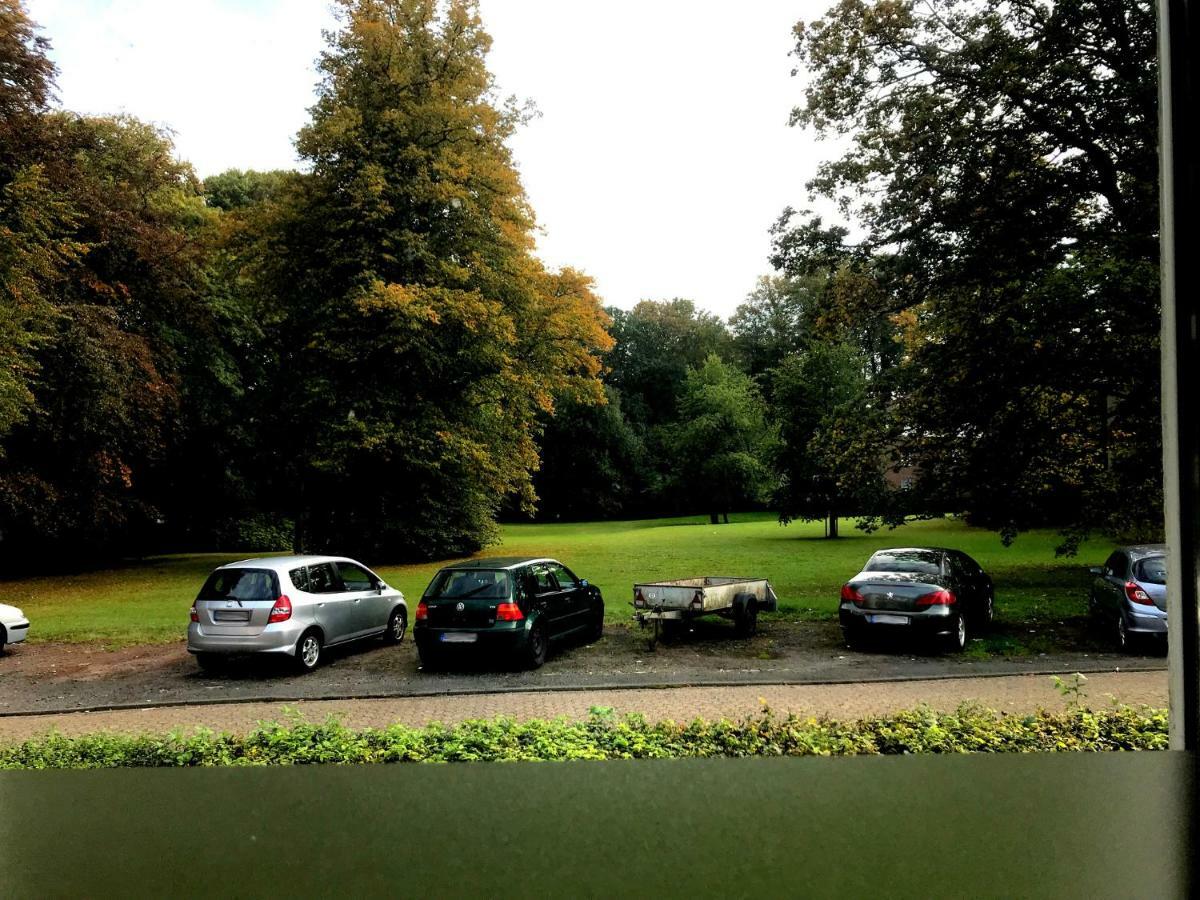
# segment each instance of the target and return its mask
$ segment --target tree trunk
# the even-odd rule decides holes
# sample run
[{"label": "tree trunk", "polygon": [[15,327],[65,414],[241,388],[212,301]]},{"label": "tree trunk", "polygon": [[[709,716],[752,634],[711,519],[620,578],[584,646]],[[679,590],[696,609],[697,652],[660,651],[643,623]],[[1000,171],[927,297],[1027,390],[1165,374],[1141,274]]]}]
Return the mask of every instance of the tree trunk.
[{"label": "tree trunk", "polygon": [[723,515],[723,520],[724,524],[728,524],[729,522],[729,517],[728,512],[725,512],[721,515]]},{"label": "tree trunk", "polygon": [[827,537],[833,539],[838,538],[838,518],[835,511],[830,511],[828,516]]},{"label": "tree trunk", "polygon": [[715,525],[720,524],[720,520],[719,513],[715,512],[710,512],[710,523]]}]

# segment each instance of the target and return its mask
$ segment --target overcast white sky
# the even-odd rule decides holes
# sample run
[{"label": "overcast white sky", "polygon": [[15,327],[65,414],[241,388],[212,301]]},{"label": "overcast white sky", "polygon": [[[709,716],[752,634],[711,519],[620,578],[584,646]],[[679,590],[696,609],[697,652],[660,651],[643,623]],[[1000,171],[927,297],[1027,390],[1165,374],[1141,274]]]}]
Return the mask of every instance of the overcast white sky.
[{"label": "overcast white sky", "polygon": [[[769,267],[769,226],[786,205],[805,205],[804,183],[832,148],[785,124],[791,108],[801,99],[801,81],[790,76],[791,25],[818,17],[833,0],[500,0],[481,0],[482,15],[494,41],[490,65],[503,92],[534,100],[542,114],[512,142],[526,187],[540,223],[539,251],[549,266],[574,265],[594,276],[605,302],[627,307],[643,298],[691,297],[701,306],[727,317]],[[52,42],[63,106],[86,113],[126,112],[173,128],[179,153],[203,176],[232,167],[266,169],[296,166],[293,139],[311,104],[322,29],[334,21],[327,0],[26,0],[28,9]]]}]

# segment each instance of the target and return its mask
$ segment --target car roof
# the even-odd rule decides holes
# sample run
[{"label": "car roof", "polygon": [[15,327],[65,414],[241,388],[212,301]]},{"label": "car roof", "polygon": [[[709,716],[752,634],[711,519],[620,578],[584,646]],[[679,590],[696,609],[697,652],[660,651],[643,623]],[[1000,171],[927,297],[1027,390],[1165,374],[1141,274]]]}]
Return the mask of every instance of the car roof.
[{"label": "car roof", "polygon": [[278,571],[290,570],[299,566],[333,562],[351,562],[357,565],[363,565],[356,561],[345,557],[318,555],[286,555],[244,559],[221,566],[222,569],[235,568],[253,568],[268,569]]},{"label": "car roof", "polygon": [[1165,555],[1168,547],[1164,544],[1141,544],[1139,545],[1130,545],[1118,548],[1119,551],[1127,554],[1134,559],[1150,556]]},{"label": "car roof", "polygon": [[880,548],[872,552],[872,556],[881,553],[914,552],[912,551],[939,553],[962,552],[947,548],[939,547],[889,547],[887,548]]},{"label": "car roof", "polygon": [[558,561],[546,557],[520,556],[497,556],[479,558],[462,561],[443,567],[447,569],[511,569],[530,564],[540,562],[553,563]]}]

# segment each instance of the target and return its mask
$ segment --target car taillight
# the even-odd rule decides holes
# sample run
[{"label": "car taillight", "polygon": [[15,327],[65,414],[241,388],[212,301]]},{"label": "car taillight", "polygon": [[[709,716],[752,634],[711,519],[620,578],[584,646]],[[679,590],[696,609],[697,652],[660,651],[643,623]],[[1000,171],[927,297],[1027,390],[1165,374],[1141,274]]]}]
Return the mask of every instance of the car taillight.
[{"label": "car taillight", "polygon": [[418,604],[415,617],[417,621],[423,621],[428,619],[428,607],[425,601],[421,600]]},{"label": "car taillight", "polygon": [[512,602],[505,602],[498,605],[496,609],[496,621],[518,621],[523,619],[524,615],[517,604]]},{"label": "car taillight", "polygon": [[638,608],[644,608],[646,604],[645,600],[640,590],[635,590],[633,605]]},{"label": "car taillight", "polygon": [[197,623],[199,622],[199,617],[198,612],[194,604],[189,611],[190,622]]},{"label": "car taillight", "polygon": [[955,594],[948,590],[943,589],[923,595],[916,599],[915,606],[919,607],[942,606],[954,605],[957,601]]},{"label": "car taillight", "polygon": [[1125,592],[1127,597],[1131,602],[1142,605],[1153,605],[1154,601],[1137,583],[1130,581],[1125,584]]},{"label": "car taillight", "polygon": [[285,595],[278,597],[270,612],[268,622],[273,623],[282,622],[290,619],[292,612],[291,600]]},{"label": "car taillight", "polygon": [[857,589],[850,584],[845,584],[841,590],[841,600],[847,602],[851,602],[857,605],[863,603],[865,599]]}]

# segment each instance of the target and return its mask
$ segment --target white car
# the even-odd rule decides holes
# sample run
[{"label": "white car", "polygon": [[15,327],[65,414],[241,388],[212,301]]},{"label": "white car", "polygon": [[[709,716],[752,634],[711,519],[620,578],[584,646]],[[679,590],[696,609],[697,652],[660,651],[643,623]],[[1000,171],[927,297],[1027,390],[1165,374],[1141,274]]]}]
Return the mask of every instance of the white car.
[{"label": "white car", "polygon": [[13,644],[23,642],[27,636],[30,624],[23,611],[16,607],[0,603],[0,654],[4,649],[6,644]]}]

